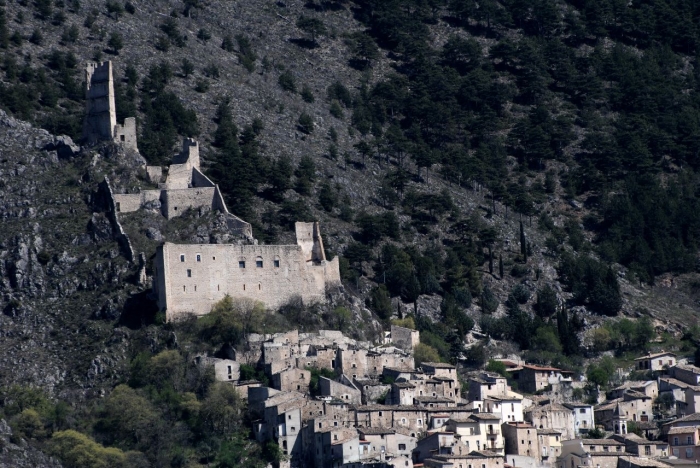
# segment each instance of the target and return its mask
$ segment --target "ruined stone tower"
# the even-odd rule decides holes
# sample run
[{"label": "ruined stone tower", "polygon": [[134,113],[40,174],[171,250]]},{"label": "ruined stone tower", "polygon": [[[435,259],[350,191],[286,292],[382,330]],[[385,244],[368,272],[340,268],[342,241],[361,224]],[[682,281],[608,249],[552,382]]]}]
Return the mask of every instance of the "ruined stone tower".
[{"label": "ruined stone tower", "polygon": [[111,140],[137,151],[136,134],[136,122],[134,117],[126,118],[123,125],[117,124],[113,77],[111,60],[102,63],[88,62],[85,69],[86,95],[86,112],[83,127],[83,136],[88,143],[95,143],[99,141]]},{"label": "ruined stone tower", "polygon": [[112,139],[114,130],[116,126],[116,111],[112,73],[112,63],[108,61],[100,63],[88,62],[85,71],[86,93],[86,113],[83,128],[83,136],[88,142],[92,143],[102,140]]}]

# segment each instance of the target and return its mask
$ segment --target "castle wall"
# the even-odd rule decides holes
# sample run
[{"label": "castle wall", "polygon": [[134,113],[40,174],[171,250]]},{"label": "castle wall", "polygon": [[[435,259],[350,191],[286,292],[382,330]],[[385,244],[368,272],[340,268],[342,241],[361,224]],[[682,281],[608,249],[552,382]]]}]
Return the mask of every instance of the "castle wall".
[{"label": "castle wall", "polygon": [[180,215],[189,208],[212,207],[215,191],[215,187],[205,187],[203,188],[198,188],[178,190],[164,190],[161,200],[163,204],[163,213],[167,219]]},{"label": "castle wall", "polygon": [[191,186],[192,178],[192,168],[187,164],[171,164],[168,171],[168,175],[166,180],[165,187],[170,190],[181,189],[186,189]]},{"label": "castle wall", "polygon": [[148,203],[159,202],[161,197],[161,190],[145,190],[137,194],[113,194],[116,211],[124,213],[137,211],[142,208]]},{"label": "castle wall", "polygon": [[138,151],[137,144],[136,121],[135,117],[129,117],[124,120],[124,125],[117,124],[115,119],[114,132],[114,141],[121,144],[126,148]]},{"label": "castle wall", "polygon": [[163,169],[162,166],[146,166],[146,170],[150,182],[158,185],[161,181],[163,173]]},{"label": "castle wall", "polygon": [[196,168],[192,168],[192,183],[194,187],[215,187],[215,184],[207,177]]},{"label": "castle wall", "polygon": [[[247,298],[263,302],[267,307],[278,308],[295,296],[301,296],[304,303],[325,298],[325,283],[319,284],[303,259],[302,248],[297,245],[238,245],[204,244],[184,245],[165,243],[156,253],[156,270],[165,277],[155,282],[161,309],[166,309],[168,320],[176,319],[185,314],[203,315],[209,313],[213,304],[228,295],[234,298]],[[258,260],[263,263],[258,267]]]}]

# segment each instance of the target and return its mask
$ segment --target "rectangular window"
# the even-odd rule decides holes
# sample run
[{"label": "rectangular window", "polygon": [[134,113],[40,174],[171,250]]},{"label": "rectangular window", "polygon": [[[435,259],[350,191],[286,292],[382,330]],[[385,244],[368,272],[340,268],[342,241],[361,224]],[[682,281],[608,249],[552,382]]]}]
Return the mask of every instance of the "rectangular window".
[{"label": "rectangular window", "polygon": [[238,264],[239,264],[239,268],[245,268],[245,261],[239,261]]},{"label": "rectangular window", "polygon": [[280,261],[278,260],[274,260],[273,263],[274,267],[279,268],[280,266]]},{"label": "rectangular window", "polygon": [[686,458],[692,458],[693,454],[693,449],[691,448],[686,448]]},{"label": "rectangular window", "polygon": [[678,437],[674,437],[673,440],[673,445],[677,446],[678,444],[679,446],[679,441]]},{"label": "rectangular window", "polygon": [[187,269],[187,277],[192,277],[192,271],[191,269]]},{"label": "rectangular window", "polygon": [[406,445],[404,444],[399,444],[398,446],[399,450],[406,450]]},{"label": "rectangular window", "polygon": [[691,436],[688,436],[687,439],[687,445],[691,445],[692,444],[692,440]]},{"label": "rectangular window", "polygon": [[185,262],[185,255],[183,254],[180,255],[180,260],[181,262]]},{"label": "rectangular window", "polygon": [[581,414],[585,414],[586,412],[587,411],[583,408],[579,409],[579,411]]},{"label": "rectangular window", "polygon": [[196,260],[197,262],[201,262],[201,255],[199,254],[196,255]]},{"label": "rectangular window", "polygon": [[651,447],[649,446],[645,446],[645,455],[649,456],[650,454],[651,456]]},{"label": "rectangular window", "polygon": [[257,260],[256,263],[256,267],[258,268],[262,268],[263,266],[263,261],[261,260]]}]

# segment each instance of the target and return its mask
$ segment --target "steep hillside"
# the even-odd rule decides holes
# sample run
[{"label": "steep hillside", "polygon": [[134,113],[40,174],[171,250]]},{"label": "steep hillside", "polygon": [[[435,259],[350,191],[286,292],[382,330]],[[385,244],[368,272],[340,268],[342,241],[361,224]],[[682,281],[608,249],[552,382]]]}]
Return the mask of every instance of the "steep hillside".
[{"label": "steep hillside", "polygon": [[[293,304],[254,326],[261,332],[291,328],[341,328],[353,336],[371,339],[392,319],[411,315],[430,356],[475,367],[497,353],[520,353],[530,361],[555,364],[581,373],[606,351],[626,366],[634,353],[666,347],[691,357],[698,341],[700,209],[697,169],[700,102],[697,89],[700,7],[687,1],[490,0],[202,1],[21,0],[0,2],[0,164],[0,407],[16,428],[19,415],[36,406],[17,396],[31,386],[42,390],[41,417],[49,430],[80,429],[105,444],[141,452],[156,467],[176,459],[206,464],[220,456],[221,435],[203,431],[198,420],[154,449],[144,439],[132,444],[104,428],[110,420],[94,400],[127,382],[163,424],[184,424],[186,401],[203,402],[212,395],[188,364],[197,352],[217,352],[219,347],[198,324],[164,325],[138,275],[142,266],[151,274],[150,261],[159,242],[221,242],[225,237],[215,214],[196,211],[170,221],[148,210],[119,216],[136,256],[126,255],[114,222],[105,215],[100,185],[106,175],[117,192],[134,192],[148,185],[138,168],[145,162],[167,165],[185,135],[200,139],[206,173],[222,187],[230,210],[252,224],[260,243],[291,243],[293,221],[320,220],[327,251],[340,257],[344,289],[325,306],[308,309]],[[107,144],[80,148],[79,143],[84,109],[83,64],[89,60],[112,60],[116,71],[118,118],[137,116],[141,157]],[[184,381],[170,397],[133,377],[153,363],[142,357],[175,350]],[[71,405],[70,417],[56,418],[58,401]]]}]

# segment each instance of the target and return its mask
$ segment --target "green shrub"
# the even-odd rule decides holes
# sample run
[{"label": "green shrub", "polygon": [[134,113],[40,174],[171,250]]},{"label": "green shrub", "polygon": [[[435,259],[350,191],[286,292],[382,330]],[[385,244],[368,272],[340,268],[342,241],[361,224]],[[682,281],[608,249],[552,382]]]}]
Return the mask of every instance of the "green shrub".
[{"label": "green shrub", "polygon": [[303,112],[300,116],[298,120],[298,126],[299,130],[306,134],[311,134],[314,129],[314,123],[313,119],[310,115],[305,112]]}]

